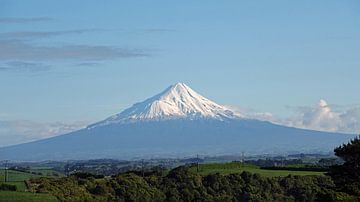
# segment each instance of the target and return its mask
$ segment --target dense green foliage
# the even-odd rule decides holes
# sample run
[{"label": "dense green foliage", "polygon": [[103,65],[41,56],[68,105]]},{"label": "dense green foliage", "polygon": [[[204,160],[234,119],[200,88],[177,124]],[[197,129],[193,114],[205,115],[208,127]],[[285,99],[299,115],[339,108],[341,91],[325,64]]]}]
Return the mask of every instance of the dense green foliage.
[{"label": "dense green foliage", "polygon": [[248,172],[236,173],[228,175],[215,174],[201,175],[193,171],[188,167],[178,167],[165,174],[157,172],[148,173],[144,173],[144,176],[134,173],[128,173],[116,175],[109,178],[96,178],[88,174],[84,175],[73,175],[69,177],[56,179],[40,178],[32,180],[33,191],[40,193],[49,193],[55,196],[61,201],[326,201],[349,200],[356,200],[351,196],[344,193],[334,191],[335,185],[329,176],[294,176],[290,175],[286,177],[263,177],[258,174],[253,174]]},{"label": "dense green foliage", "polygon": [[360,196],[360,137],[351,140],[348,144],[345,144],[335,149],[335,154],[339,157],[344,160],[344,164],[331,167],[329,174],[333,179],[339,191],[343,191],[352,195]]}]

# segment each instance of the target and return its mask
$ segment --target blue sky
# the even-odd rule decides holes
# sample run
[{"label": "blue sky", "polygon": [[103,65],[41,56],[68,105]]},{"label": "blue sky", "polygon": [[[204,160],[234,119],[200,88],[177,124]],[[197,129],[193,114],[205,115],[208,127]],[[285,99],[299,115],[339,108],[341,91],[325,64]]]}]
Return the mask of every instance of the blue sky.
[{"label": "blue sky", "polygon": [[141,101],[161,91],[173,83],[184,82],[195,90],[218,103],[235,106],[252,111],[267,112],[282,118],[290,116],[301,106],[314,106],[321,99],[325,99],[335,112],[357,107],[360,103],[360,56],[360,1],[334,1],[328,0],[310,1],[215,1],[207,0],[185,1],[43,1],[32,1],[0,0],[0,120],[6,121],[23,120],[40,123],[66,123],[98,121],[120,111],[136,102]]}]

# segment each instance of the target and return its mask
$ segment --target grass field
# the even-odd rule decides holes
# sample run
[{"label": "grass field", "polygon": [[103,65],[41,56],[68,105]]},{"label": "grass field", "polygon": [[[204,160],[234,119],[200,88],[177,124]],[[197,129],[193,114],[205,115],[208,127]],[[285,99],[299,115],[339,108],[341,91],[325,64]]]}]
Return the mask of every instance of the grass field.
[{"label": "grass field", "polygon": [[[27,188],[24,181],[32,178],[45,177],[54,177],[54,175],[63,176],[63,174],[57,172],[49,168],[33,168],[29,171],[35,173],[29,173],[11,170],[8,170],[8,180],[9,180],[6,184],[16,185],[18,191],[0,191],[0,202],[5,201],[10,201],[8,202],[17,201],[30,201],[28,202],[37,201],[57,201],[56,197],[48,194],[41,194],[26,192]],[[4,170],[0,170],[0,183],[4,182]]]},{"label": "grass field", "polygon": [[[8,170],[8,181],[12,181],[14,182],[27,180],[34,177],[39,177],[39,175],[37,175],[29,173],[22,172],[10,170]],[[4,170],[0,170],[0,181],[4,181]]]},{"label": "grass field", "polygon": [[57,201],[56,197],[53,196],[48,194],[41,194],[26,192],[20,192],[4,191],[0,191],[0,201],[3,202],[53,202]]},{"label": "grass field", "polygon": [[[7,184],[11,184],[17,186],[18,191],[23,191],[27,190],[25,185],[24,180],[27,180],[31,178],[46,177],[60,177],[64,176],[63,174],[53,170],[49,168],[34,168],[29,171],[37,174],[23,172],[11,170],[8,170],[8,180]],[[0,170],[0,182],[4,182],[4,170]]]},{"label": "grass field", "polygon": [[[49,168],[32,168],[30,171],[31,173],[16,171],[12,170],[8,170],[8,180],[9,180],[6,184],[16,185],[18,191],[0,191],[0,202],[15,202],[19,201],[24,202],[22,201],[31,202],[35,201],[44,202],[48,202],[57,201],[56,197],[48,194],[41,194],[35,193],[25,192],[27,188],[24,181],[31,178],[46,177],[60,177],[64,175]],[[4,182],[4,170],[0,170],[0,183]]]},{"label": "grass field", "polygon": [[[233,163],[225,163],[221,164],[217,163],[205,164],[200,164],[199,167],[199,173],[204,175],[214,173],[218,173],[226,175],[229,174],[236,173],[240,173],[244,171],[247,171],[253,173],[257,173],[263,176],[268,177],[275,177],[293,175],[323,175],[324,173],[325,172],[303,171],[298,171],[276,170],[269,170],[261,169],[258,167],[253,165],[249,165],[245,164],[232,162]],[[191,168],[191,169],[196,172],[197,170],[196,166],[195,166]]]},{"label": "grass field", "polygon": [[31,172],[37,173],[39,175],[41,172],[41,176],[48,177],[62,177],[65,175],[61,173],[50,168],[40,167],[33,167],[35,168],[31,168],[30,171]]},{"label": "grass field", "polygon": [[[8,171],[8,182],[5,183],[7,184],[16,185],[18,191],[24,191],[26,190],[26,186],[24,180],[27,180],[31,178],[38,177],[40,176],[36,175],[17,171],[9,170]],[[4,182],[4,170],[1,170],[0,173],[0,182]]]}]

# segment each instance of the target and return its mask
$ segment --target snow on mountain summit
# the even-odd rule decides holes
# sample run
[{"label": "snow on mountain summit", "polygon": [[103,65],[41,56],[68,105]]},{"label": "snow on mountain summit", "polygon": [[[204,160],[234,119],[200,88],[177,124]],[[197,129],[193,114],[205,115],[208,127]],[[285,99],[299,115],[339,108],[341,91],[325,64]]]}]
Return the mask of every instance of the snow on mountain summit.
[{"label": "snow on mountain summit", "polygon": [[119,123],[127,121],[156,120],[177,119],[195,119],[202,118],[222,120],[229,118],[241,118],[241,115],[238,114],[225,107],[214,102],[202,96],[183,83],[178,83],[169,87],[161,93],[150,98],[142,102],[136,104],[120,113],[113,116],[103,121],[93,125],[94,126],[101,125],[105,125],[113,123]]}]

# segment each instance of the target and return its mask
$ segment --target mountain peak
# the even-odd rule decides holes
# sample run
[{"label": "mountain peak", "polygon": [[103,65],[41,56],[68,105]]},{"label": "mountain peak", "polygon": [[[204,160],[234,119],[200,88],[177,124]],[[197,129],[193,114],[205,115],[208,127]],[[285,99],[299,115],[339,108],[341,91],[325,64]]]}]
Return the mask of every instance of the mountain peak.
[{"label": "mountain peak", "polygon": [[180,98],[184,96],[188,96],[186,95],[189,94],[190,91],[194,91],[184,83],[179,83],[181,82],[174,84],[170,86],[161,93],[157,95],[161,95],[160,97],[164,99],[167,96],[173,96],[172,99],[175,99]]},{"label": "mountain peak", "polygon": [[172,85],[171,86],[171,87],[176,88],[189,88],[185,83],[179,82],[177,83],[176,83]]},{"label": "mountain peak", "polygon": [[97,123],[91,126],[112,124],[113,123],[121,123],[131,121],[165,120],[170,119],[199,119],[201,118],[222,120],[232,118],[239,118],[242,117],[224,106],[218,104],[204,97],[193,90],[185,84],[179,82],[169,87],[162,92],[142,102],[136,104],[120,113],[113,116],[101,122]]},{"label": "mountain peak", "polygon": [[319,104],[318,103],[319,107],[324,108],[328,107],[328,106],[327,102],[323,99],[320,99]]}]

